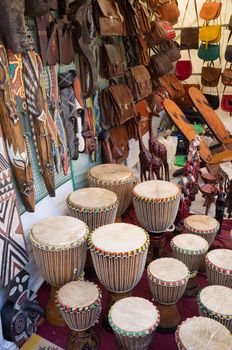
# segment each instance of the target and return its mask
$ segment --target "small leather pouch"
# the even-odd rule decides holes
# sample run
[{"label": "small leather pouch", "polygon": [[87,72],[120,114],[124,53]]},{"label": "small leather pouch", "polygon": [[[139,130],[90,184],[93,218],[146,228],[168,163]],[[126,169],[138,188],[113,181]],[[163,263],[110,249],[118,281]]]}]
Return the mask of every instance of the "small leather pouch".
[{"label": "small leather pouch", "polygon": [[136,101],[138,101],[150,95],[152,91],[152,84],[150,75],[147,69],[143,65],[139,65],[134,67],[130,67],[126,72],[126,77],[127,83],[130,89],[131,90]]}]

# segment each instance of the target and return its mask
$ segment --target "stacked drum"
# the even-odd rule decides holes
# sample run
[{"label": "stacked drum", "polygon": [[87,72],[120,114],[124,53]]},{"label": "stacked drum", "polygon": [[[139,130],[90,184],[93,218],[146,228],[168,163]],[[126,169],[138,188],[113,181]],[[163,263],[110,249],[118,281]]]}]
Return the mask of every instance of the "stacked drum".
[{"label": "stacked drum", "polygon": [[232,250],[226,249],[216,249],[209,252],[206,257],[206,271],[207,277],[209,284],[221,285],[226,286],[232,288]]}]

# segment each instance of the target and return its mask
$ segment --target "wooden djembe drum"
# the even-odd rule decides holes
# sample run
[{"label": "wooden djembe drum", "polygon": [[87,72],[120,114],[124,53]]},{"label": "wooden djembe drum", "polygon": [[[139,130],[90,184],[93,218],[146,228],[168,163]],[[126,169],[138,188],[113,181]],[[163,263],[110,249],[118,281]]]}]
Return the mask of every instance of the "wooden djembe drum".
[{"label": "wooden djembe drum", "polygon": [[189,234],[181,234],[176,236],[172,239],[170,244],[172,249],[173,257],[183,262],[188,268],[190,272],[190,278],[189,278],[184,296],[189,297],[193,297],[198,293],[199,289],[197,274],[200,267],[204,260],[208,250],[208,242],[203,238],[194,234]]},{"label": "wooden djembe drum", "polygon": [[177,301],[182,297],[186,288],[190,273],[186,265],[180,261],[176,259],[170,258],[160,258],[162,259],[157,259],[150,263],[147,269],[148,280],[150,289],[154,299],[154,301],[160,313],[160,319],[159,330],[167,332],[174,332],[181,321],[181,317],[176,305]]},{"label": "wooden djembe drum", "polygon": [[56,296],[56,303],[64,320],[71,330],[68,341],[67,350],[83,350],[87,349],[96,350],[100,349],[98,338],[92,327],[93,327],[98,320],[101,310],[102,294],[98,286],[91,282],[87,281],[73,281],[61,287]]},{"label": "wooden djembe drum", "polygon": [[[89,246],[95,270],[99,280],[109,292],[108,303],[106,309],[106,315],[114,302],[122,298],[130,296],[131,291],[137,284],[140,280],[144,270],[149,243],[149,236],[143,229],[135,225],[120,223],[115,223],[99,227],[89,235]],[[108,317],[105,321],[106,328],[108,326],[107,321]]]},{"label": "wooden djembe drum", "polygon": [[222,324],[227,327],[230,332],[232,332],[232,289],[224,286],[216,285],[211,285],[213,286],[208,286],[201,290],[198,296],[198,300],[199,314],[202,316],[214,319]]},{"label": "wooden djembe drum", "polygon": [[131,193],[134,186],[134,179],[132,170],[127,167],[123,165],[117,164],[103,164],[94,167],[88,171],[88,180],[89,186],[94,187],[98,187],[107,189],[113,191],[117,195],[119,200],[119,204],[117,212],[117,217],[116,221],[120,221],[121,216],[127,209],[130,203],[131,199]]},{"label": "wooden djembe drum", "polygon": [[109,322],[113,330],[118,342],[121,349],[128,350],[147,350],[152,340],[160,319],[159,312],[155,306],[149,301],[143,298],[133,297],[129,297],[120,300],[115,303],[111,308],[109,312]]},{"label": "wooden djembe drum", "polygon": [[232,250],[226,249],[216,249],[209,252],[208,253],[205,260],[206,262],[206,269],[207,279],[210,285],[219,285],[226,286],[232,288]]},{"label": "wooden djembe drum", "polygon": [[133,202],[137,218],[142,227],[149,232],[151,241],[149,252],[149,262],[160,256],[159,252],[164,244],[165,232],[174,230],[174,222],[178,211],[180,199],[180,188],[174,184],[166,181],[157,180],[157,181],[151,180],[153,181],[147,181],[140,183],[134,187],[132,194]]},{"label": "wooden djembe drum", "polygon": [[232,338],[230,333],[227,328],[215,320],[204,317],[193,317],[185,320],[178,328],[175,335],[177,345],[179,350],[188,350],[192,349],[197,350],[232,350]]},{"label": "wooden djembe drum", "polygon": [[40,273],[43,277],[51,286],[51,293],[46,312],[46,316],[49,322],[55,325],[65,325],[60,313],[55,304],[55,295],[59,287],[73,280],[77,280],[83,271],[86,259],[87,245],[88,229],[85,223],[75,218],[66,216],[58,216],[56,217],[51,217],[41,220],[33,226],[29,236],[32,244],[36,265]]}]

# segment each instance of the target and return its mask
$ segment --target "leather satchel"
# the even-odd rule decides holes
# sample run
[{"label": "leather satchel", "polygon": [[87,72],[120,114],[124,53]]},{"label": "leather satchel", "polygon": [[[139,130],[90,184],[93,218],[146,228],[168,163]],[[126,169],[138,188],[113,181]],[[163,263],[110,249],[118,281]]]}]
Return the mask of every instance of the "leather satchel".
[{"label": "leather satchel", "polygon": [[220,41],[221,37],[221,26],[219,25],[213,25],[211,26],[202,26],[199,31],[199,39],[204,42],[205,42],[206,49],[208,48],[208,44],[211,43],[216,43]]},{"label": "leather satchel", "polygon": [[99,34],[103,36],[120,35],[124,34],[124,20],[123,16],[120,11],[119,8],[117,1],[111,0],[94,0],[93,3],[93,16],[96,28]]},{"label": "leather satchel", "polygon": [[174,74],[167,74],[159,78],[159,81],[160,85],[166,89],[170,98],[172,99],[176,99],[182,97],[185,93],[184,87],[183,86],[179,80],[178,80]]},{"label": "leather satchel", "polygon": [[166,54],[172,62],[174,62],[178,61],[181,57],[179,45],[178,43],[172,40],[168,40],[161,44],[160,47],[160,52],[166,53]]},{"label": "leather satchel", "polygon": [[139,101],[146,97],[150,95],[152,91],[152,84],[150,75],[147,69],[143,65],[139,65],[134,67],[130,67],[126,72],[125,76],[126,76],[127,83],[136,101]]},{"label": "leather satchel", "polygon": [[122,53],[119,45],[113,44],[103,44],[101,48],[101,57],[100,55],[101,63],[101,70],[105,78],[110,79],[120,76],[124,74],[124,66]]},{"label": "leather satchel", "polygon": [[232,69],[231,69],[232,67],[228,68],[225,68],[222,74],[221,79],[222,82],[224,86],[232,86]]},{"label": "leather satchel", "polygon": [[192,74],[192,64],[191,60],[178,60],[176,64],[176,69],[175,73],[177,78],[181,81],[183,81],[189,78]]},{"label": "leather satchel", "polygon": [[201,76],[201,82],[203,86],[210,87],[217,87],[217,85],[218,85],[221,73],[221,68],[217,68],[208,66],[206,67],[202,67]]},{"label": "leather satchel", "polygon": [[25,15],[32,18],[44,15],[45,14],[50,11],[50,5],[48,0],[25,0]]},{"label": "leather satchel", "polygon": [[158,77],[160,77],[170,72],[173,68],[172,63],[169,57],[166,53],[162,52],[158,52],[150,57],[150,64],[149,68],[152,78],[155,79]]},{"label": "leather satchel", "polygon": [[180,12],[178,6],[177,0],[170,0],[170,1],[164,4],[159,8],[159,12],[161,19],[161,20],[170,22],[172,24],[176,24],[180,15]]},{"label": "leather satchel", "polygon": [[127,159],[129,153],[128,136],[127,127],[124,125],[113,128],[105,133],[103,137],[102,147],[103,151],[104,162],[107,163],[121,163]]},{"label": "leather satchel", "polygon": [[112,127],[118,126],[123,124],[130,119],[135,117],[136,115],[133,96],[131,91],[127,85],[123,84],[115,85],[110,86],[102,91],[100,97],[101,122],[102,127],[105,131],[107,128]]},{"label": "leather satchel", "polygon": [[199,17],[204,20],[206,21],[213,20],[219,17],[221,12],[222,4],[222,2],[221,1],[217,2],[218,1],[212,1],[206,0],[203,4],[199,13]]}]

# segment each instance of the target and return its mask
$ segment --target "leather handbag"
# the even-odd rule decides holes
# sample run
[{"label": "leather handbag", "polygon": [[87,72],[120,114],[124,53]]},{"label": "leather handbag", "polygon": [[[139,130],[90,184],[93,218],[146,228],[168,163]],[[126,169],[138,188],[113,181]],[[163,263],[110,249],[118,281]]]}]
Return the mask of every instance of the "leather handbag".
[{"label": "leather handbag", "polygon": [[166,54],[172,62],[174,62],[178,61],[181,57],[179,45],[178,43],[172,40],[168,40],[161,44],[160,47],[160,52],[166,53]]},{"label": "leather handbag", "polygon": [[185,93],[184,95],[177,99],[175,99],[175,103],[180,107],[187,107],[189,108],[194,106],[194,105],[189,95],[188,91],[190,87],[197,87],[195,88],[200,89],[200,85],[198,84],[183,84],[183,87],[185,91]]},{"label": "leather handbag", "polygon": [[208,48],[208,44],[211,43],[216,43],[220,41],[221,37],[221,26],[219,25],[214,25],[210,26],[202,26],[199,31],[199,38],[202,42],[206,42],[205,43],[206,50]]},{"label": "leather handbag", "polygon": [[220,106],[223,111],[228,112],[229,112],[231,116],[232,112],[232,94],[223,94],[222,97]]},{"label": "leather handbag", "polygon": [[202,42],[198,50],[198,56],[201,60],[206,61],[213,61],[217,60],[220,56],[220,45],[218,44],[208,44],[208,48],[206,50],[206,45],[203,43]]},{"label": "leather handbag", "polygon": [[192,64],[191,60],[180,60],[176,62],[176,67],[175,74],[177,78],[181,81],[183,81],[189,78],[192,74]]},{"label": "leather handbag", "polygon": [[129,153],[128,136],[127,127],[124,125],[113,128],[105,133],[104,132],[102,139],[103,139],[102,146],[104,161],[106,163],[121,163],[127,159]]},{"label": "leather handbag", "polygon": [[151,30],[147,35],[147,40],[148,46],[149,48],[153,48],[155,46],[160,44],[165,40],[167,40],[174,39],[176,35],[175,32],[175,31],[172,25],[166,22],[156,21],[152,21],[151,24]]},{"label": "leather handbag", "polygon": [[225,52],[225,60],[228,62],[232,63],[232,45],[227,45]]},{"label": "leather handbag", "polygon": [[120,11],[119,8],[117,1],[111,0],[94,0],[93,3],[93,17],[95,24],[95,26],[99,34],[104,36],[121,35],[124,33],[124,20],[123,16]]},{"label": "leather handbag", "polygon": [[182,97],[185,93],[184,87],[174,74],[166,74],[158,79],[161,86],[165,88],[167,90],[168,94],[171,99],[176,99]]},{"label": "leather handbag", "polygon": [[204,20],[207,21],[217,19],[220,15],[221,13],[222,3],[221,1],[217,2],[217,1],[206,0],[203,4],[199,13],[199,17]]},{"label": "leather handbag", "polygon": [[25,15],[32,18],[44,15],[45,14],[50,11],[50,5],[48,0],[25,0]]},{"label": "leather handbag", "polygon": [[201,76],[201,83],[203,86],[210,87],[217,87],[217,85],[218,85],[221,73],[221,68],[217,68],[209,66],[205,66],[207,67],[202,67]]},{"label": "leather handbag", "polygon": [[220,99],[218,94],[216,95],[215,95],[204,93],[204,95],[208,102],[212,108],[213,110],[217,110],[219,108],[220,104]]},{"label": "leather handbag", "polygon": [[101,91],[100,98],[101,123],[103,129],[105,130],[109,128],[109,127],[113,127],[118,126],[123,124],[130,119],[135,117],[136,115],[133,96],[131,91],[126,84],[120,84],[118,85],[112,85],[105,89]]},{"label": "leather handbag", "polygon": [[161,20],[169,22],[172,24],[176,24],[180,15],[180,12],[178,6],[177,0],[170,0],[170,1],[164,4],[161,5],[163,6],[160,6],[158,11],[160,15]]},{"label": "leather handbag", "polygon": [[169,57],[166,53],[162,52],[158,52],[156,53],[150,57],[150,63],[149,68],[152,78],[155,79],[158,77],[160,77],[170,72],[173,68],[172,63]]},{"label": "leather handbag", "polygon": [[145,36],[135,36],[134,39],[136,50],[138,54],[139,58],[139,64],[145,65],[145,66],[149,65],[150,61],[149,51],[148,48],[146,38]]},{"label": "leather handbag", "polygon": [[120,46],[115,44],[103,44],[101,48],[100,54],[101,66],[101,72],[103,73],[103,77],[110,79],[120,76],[124,74],[124,67],[123,58]]},{"label": "leather handbag", "polygon": [[232,65],[231,63],[230,68],[225,68],[222,74],[221,79],[222,83],[225,87],[228,86],[232,86]]},{"label": "leather handbag", "polygon": [[185,27],[184,23],[189,5],[190,1],[191,0],[188,0],[186,4],[185,10],[181,26],[180,41],[180,48],[181,50],[185,50],[198,49],[199,41],[199,24],[198,17],[197,4],[196,0],[194,0],[194,4],[195,12],[197,23],[197,27]]},{"label": "leather handbag", "polygon": [[125,74],[126,80],[129,87],[136,101],[139,101],[146,97],[150,95],[152,91],[152,84],[150,75],[147,69],[143,65],[139,65],[137,66],[128,68],[128,69]]}]

